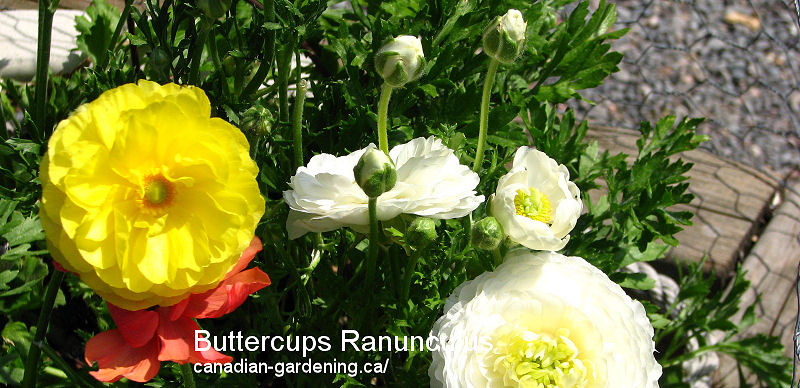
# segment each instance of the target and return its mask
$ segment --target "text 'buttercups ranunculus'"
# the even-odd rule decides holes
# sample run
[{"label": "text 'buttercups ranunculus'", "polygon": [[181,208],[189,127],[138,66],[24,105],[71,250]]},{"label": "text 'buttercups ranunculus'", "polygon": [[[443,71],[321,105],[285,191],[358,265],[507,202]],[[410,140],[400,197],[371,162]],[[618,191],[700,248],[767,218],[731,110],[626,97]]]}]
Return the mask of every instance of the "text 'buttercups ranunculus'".
[{"label": "text 'buttercups ranunculus'", "polygon": [[510,239],[531,249],[556,251],[564,247],[569,239],[568,233],[573,229],[582,210],[583,206],[577,186],[569,180],[569,172],[564,165],[560,165],[541,151],[522,146],[516,153],[511,170],[499,179],[496,192],[491,198],[491,213],[500,223]]},{"label": "text 'buttercups ranunculus'", "polygon": [[[484,200],[483,196],[476,195],[475,188],[479,182],[478,175],[462,165],[450,149],[443,145],[439,138],[415,138],[407,143],[396,146],[388,153],[395,165],[397,177],[393,188],[377,197],[377,215],[379,220],[389,220],[403,213],[438,219],[447,219],[461,217],[471,212]],[[353,169],[363,154],[371,146],[340,157],[328,154],[320,154],[312,157],[308,164],[299,168],[288,184],[292,189],[284,192],[284,198],[290,209],[287,225],[290,239],[296,238],[308,232],[324,232],[347,226],[364,229],[369,225],[368,212],[368,197],[355,181]]]},{"label": "text 'buttercups ranunculus'", "polygon": [[105,300],[122,308],[136,310],[155,305],[171,305],[189,296],[215,287],[235,264],[253,237],[256,225],[264,211],[264,202],[255,179],[259,169],[249,156],[249,145],[241,131],[219,118],[211,118],[210,103],[204,92],[197,87],[159,84],[143,80],[107,91],[94,101],[83,105],[58,125],[49,141],[47,154],[43,157],[40,172],[43,190],[40,214],[51,254],[66,269],[76,273]]},{"label": "text 'buttercups ranunculus'", "polygon": [[434,325],[431,335],[440,339],[439,349],[432,352],[433,359],[429,372],[432,387],[548,387],[571,388],[656,388],[662,367],[654,359],[653,329],[642,305],[628,297],[621,288],[598,269],[579,257],[568,257],[552,252],[534,252],[521,248],[510,252],[494,272],[487,272],[459,286],[446,302],[443,315]]}]

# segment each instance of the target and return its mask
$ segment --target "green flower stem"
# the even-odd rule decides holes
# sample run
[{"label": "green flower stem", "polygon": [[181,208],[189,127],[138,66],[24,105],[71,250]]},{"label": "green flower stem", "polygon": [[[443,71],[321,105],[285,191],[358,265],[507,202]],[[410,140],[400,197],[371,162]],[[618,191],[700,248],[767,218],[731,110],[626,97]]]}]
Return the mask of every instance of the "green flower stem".
[{"label": "green flower stem", "polygon": [[[246,98],[256,92],[263,83],[267,76],[272,65],[274,57],[275,30],[270,30],[265,33],[264,43],[260,55],[260,63],[257,71],[244,88],[239,98]],[[264,13],[266,21],[270,22],[274,21],[274,0],[264,0],[263,5]]]},{"label": "green flower stem", "polygon": [[196,385],[194,379],[191,363],[187,362],[180,366],[181,371],[183,376],[184,384],[184,388],[196,388]]},{"label": "green flower stem", "polygon": [[[367,318],[371,316],[372,308],[372,300],[375,293],[373,287],[379,243],[379,231],[377,215],[377,197],[370,197],[368,201],[368,205],[370,228],[368,253],[365,261],[361,261],[355,270],[356,275],[351,280],[351,282],[356,279],[363,269],[366,271],[363,288],[365,297],[363,306],[358,311],[354,320],[355,326],[358,331],[362,329]],[[348,287],[352,284],[348,281]]]},{"label": "green flower stem", "polygon": [[302,122],[304,105],[306,94],[309,84],[307,80],[300,80],[297,84],[292,121],[293,142],[294,148],[295,169],[304,165],[302,134]]},{"label": "green flower stem", "polygon": [[41,350],[40,344],[44,341],[48,326],[50,317],[58,290],[65,276],[64,272],[54,270],[45,292],[32,343],[27,356],[22,384],[22,388],[31,388],[36,387],[39,361]]},{"label": "green flower stem", "polygon": [[223,90],[229,95],[231,95],[231,91],[225,73],[221,60],[220,60],[217,46],[215,36],[213,33],[208,41],[210,54],[210,55],[218,74],[219,74]]},{"label": "green flower stem", "polygon": [[97,68],[101,70],[101,71],[106,69],[109,63],[110,59],[114,52],[116,48],[122,29],[126,23],[127,19],[131,12],[133,0],[126,0],[125,4],[110,41],[110,43],[107,54],[103,59],[101,64],[98,64]]},{"label": "green flower stem", "polygon": [[[138,50],[136,45],[130,44],[129,45],[131,63],[134,73],[134,78],[141,78],[141,71],[140,67]],[[131,14],[128,14],[127,23],[126,23],[128,31],[131,35],[135,35],[135,22]],[[172,74],[176,72],[171,64],[170,66]]]},{"label": "green flower stem", "polygon": [[3,141],[7,139],[7,131],[6,124],[8,121],[6,118],[5,113],[3,99],[2,100],[3,88],[0,84],[0,141]]},{"label": "green flower stem", "polygon": [[198,86],[199,71],[200,63],[202,59],[202,54],[210,27],[207,25],[205,20],[201,20],[200,25],[200,30],[194,43],[195,43],[193,49],[192,47],[190,70],[188,81],[189,84]]},{"label": "green flower stem", "polygon": [[372,285],[374,281],[375,272],[379,243],[379,232],[377,214],[377,197],[372,197],[368,199],[369,222],[370,228],[369,247],[365,271],[366,269],[365,289],[368,294],[372,293]]},{"label": "green flower stem", "polygon": [[279,91],[278,95],[279,97],[279,117],[281,122],[288,122],[290,118],[289,115],[288,92],[288,82],[291,69],[290,69],[293,50],[287,45],[278,53],[278,79]]},{"label": "green flower stem", "polygon": [[488,68],[484,85],[481,103],[478,144],[475,158],[473,166],[473,171],[478,172],[481,167],[485,145],[486,137],[488,126],[488,119],[489,105],[492,87],[494,83],[495,77],[499,64],[498,60],[492,59]]},{"label": "green flower stem", "polygon": [[378,114],[377,123],[379,147],[384,153],[389,154],[388,145],[387,125],[388,115],[388,107],[393,89],[394,88],[386,83],[384,83],[381,89],[381,93],[378,108]]},{"label": "green flower stem", "polygon": [[68,363],[51,347],[46,343],[42,342],[40,345],[42,352],[59,368],[54,368],[57,372],[62,372],[74,383],[79,383],[79,386],[93,388],[101,388],[104,386],[96,380],[86,378],[86,372],[81,373],[77,371]]},{"label": "green flower stem", "polygon": [[44,132],[47,125],[47,91],[52,27],[54,12],[60,0],[40,0],[38,10],[38,36],[37,57],[35,77],[36,82],[35,93],[34,115],[33,116],[39,139],[44,139]]},{"label": "green flower stem", "polygon": [[404,273],[404,278],[403,287],[401,293],[401,301],[405,301],[409,299],[410,287],[412,282],[415,269],[422,254],[426,250],[425,248],[421,248],[412,253],[407,262]]}]

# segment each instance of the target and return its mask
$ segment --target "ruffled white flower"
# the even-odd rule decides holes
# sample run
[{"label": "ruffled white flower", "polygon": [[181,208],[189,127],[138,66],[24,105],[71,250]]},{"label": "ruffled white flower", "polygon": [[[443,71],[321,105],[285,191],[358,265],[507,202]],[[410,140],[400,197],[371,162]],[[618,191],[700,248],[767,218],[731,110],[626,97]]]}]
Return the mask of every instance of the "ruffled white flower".
[{"label": "ruffled white flower", "polygon": [[439,338],[439,349],[432,349],[433,360],[429,370],[432,387],[547,387],[574,388],[656,388],[661,374],[661,367],[654,358],[653,328],[642,305],[628,297],[620,287],[599,270],[580,257],[568,257],[552,252],[532,252],[526,249],[518,249],[510,252],[499,267],[459,286],[446,302],[443,316],[434,324],[431,335]]},{"label": "ruffled white flower", "polygon": [[[396,183],[392,189],[380,195],[377,200],[377,214],[379,220],[389,220],[403,213],[438,219],[458,218],[468,214],[484,201],[484,197],[476,195],[475,188],[479,182],[479,176],[460,163],[455,154],[436,137],[414,139],[407,143],[396,146],[389,153],[396,167],[397,177]],[[364,231],[368,226],[368,197],[355,182],[353,168],[366,150],[375,146],[371,144],[367,147],[345,156],[338,157],[328,154],[322,154],[312,157],[307,166],[300,167],[288,183],[292,189],[284,192],[284,199],[291,209],[286,224],[290,240],[309,232],[324,232],[347,226]]]},{"label": "ruffled white flower", "polygon": [[522,146],[516,151],[512,169],[499,180],[496,192],[491,198],[491,214],[500,222],[510,239],[531,249],[556,251],[562,249],[569,240],[568,233],[573,229],[582,210],[583,206],[577,186],[569,180],[569,172],[564,165],[560,165],[541,151]]}]

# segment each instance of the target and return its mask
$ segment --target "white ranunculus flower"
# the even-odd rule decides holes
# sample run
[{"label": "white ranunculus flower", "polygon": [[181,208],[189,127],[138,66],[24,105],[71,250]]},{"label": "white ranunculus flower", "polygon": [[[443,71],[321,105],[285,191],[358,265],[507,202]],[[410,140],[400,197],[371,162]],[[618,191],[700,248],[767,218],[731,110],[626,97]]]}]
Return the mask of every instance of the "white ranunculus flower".
[{"label": "white ranunculus flower", "polygon": [[602,272],[579,257],[568,257],[552,252],[534,252],[521,248],[509,252],[504,262],[493,272],[487,272],[459,286],[446,302],[443,316],[434,324],[431,335],[439,338],[439,349],[432,349],[433,360],[429,370],[432,387],[549,387],[572,388],[657,388],[662,367],[654,359],[653,328],[641,304],[627,296],[622,289]]},{"label": "white ranunculus flower", "polygon": [[[393,188],[379,196],[377,200],[378,220],[389,220],[403,213],[412,214],[437,219],[450,219],[467,215],[483,201],[485,197],[476,195],[475,188],[479,182],[479,176],[460,163],[455,154],[435,137],[413,139],[407,143],[395,146],[389,154],[396,167],[397,179]],[[300,167],[289,183],[291,190],[284,191],[284,199],[291,209],[286,224],[291,240],[309,232],[321,232],[333,230],[343,226],[348,226],[364,231],[368,226],[368,197],[355,182],[353,168],[366,150],[375,146],[371,144],[367,147],[345,156],[338,157],[328,154],[322,154],[312,157],[307,166]]]},{"label": "white ranunculus flower", "polygon": [[556,251],[562,249],[569,240],[568,233],[573,229],[582,210],[583,206],[577,186],[569,180],[569,172],[564,165],[560,165],[541,151],[522,146],[516,152],[512,168],[509,172],[499,179],[496,193],[491,196],[491,214],[500,222],[510,239],[531,249]]}]

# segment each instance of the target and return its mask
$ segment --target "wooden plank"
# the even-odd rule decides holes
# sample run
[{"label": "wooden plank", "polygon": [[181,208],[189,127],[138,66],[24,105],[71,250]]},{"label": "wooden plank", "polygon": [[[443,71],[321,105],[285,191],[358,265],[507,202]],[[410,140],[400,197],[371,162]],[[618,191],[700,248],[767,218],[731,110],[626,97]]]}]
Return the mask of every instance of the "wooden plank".
[{"label": "wooden plank", "polygon": [[[688,173],[690,185],[689,190],[697,197],[687,206],[678,207],[682,210],[690,210],[695,213],[694,224],[676,235],[681,244],[670,251],[669,257],[679,259],[700,260],[706,253],[709,257],[706,265],[722,274],[729,273],[734,269],[737,262],[743,259],[747,249],[752,245],[751,237],[753,228],[761,222],[761,218],[771,202],[779,186],[778,181],[766,174],[737,162],[720,157],[703,150],[693,150],[679,155],[683,159],[694,163],[692,170]],[[613,153],[624,152],[630,156],[628,160],[632,161],[638,153],[635,142],[639,137],[638,131],[609,127],[595,126],[590,128],[587,138],[597,140],[601,150],[608,150]]]},{"label": "wooden plank", "polygon": [[[778,336],[784,346],[784,354],[788,357],[792,357],[793,339],[797,309],[796,286],[797,267],[800,256],[800,184],[796,181],[790,185],[791,190],[786,190],[784,202],[778,207],[769,223],[742,265],[743,270],[747,271],[746,278],[751,281],[752,287],[744,296],[741,306],[749,306],[755,303],[759,294],[761,298],[756,305],[755,311],[759,321],[738,336],[740,337],[761,333]],[[722,386],[735,386],[738,382],[738,374],[735,361],[728,357],[722,358],[714,378]],[[754,381],[751,375],[748,380]]]}]

